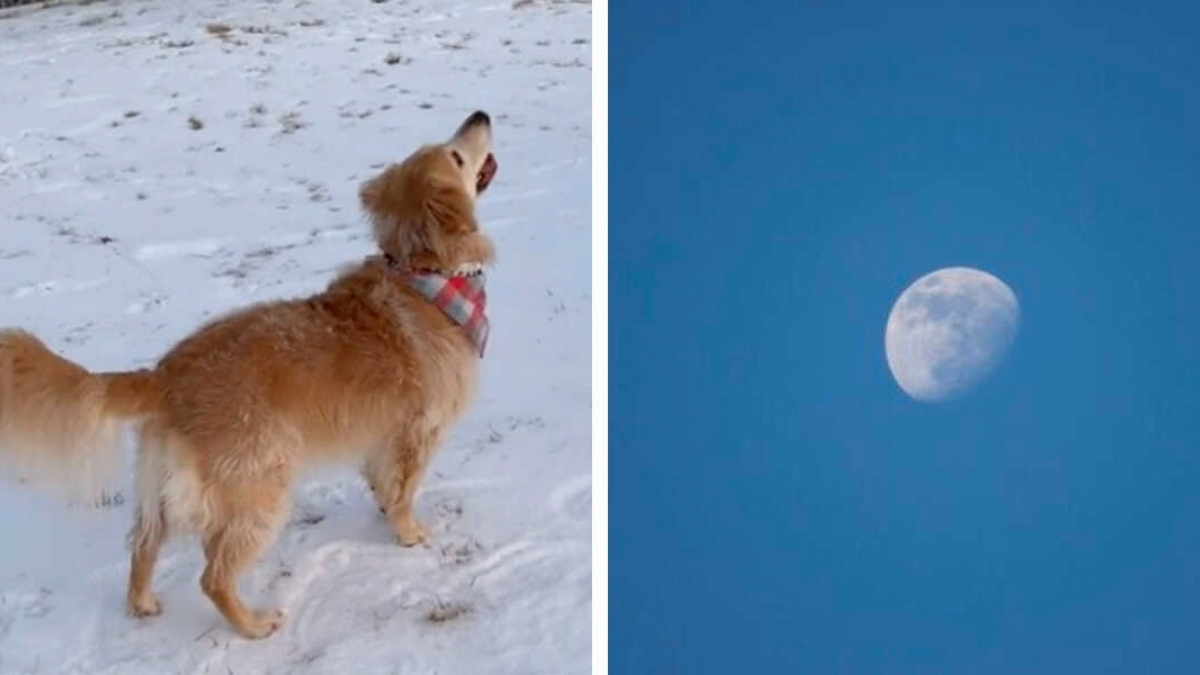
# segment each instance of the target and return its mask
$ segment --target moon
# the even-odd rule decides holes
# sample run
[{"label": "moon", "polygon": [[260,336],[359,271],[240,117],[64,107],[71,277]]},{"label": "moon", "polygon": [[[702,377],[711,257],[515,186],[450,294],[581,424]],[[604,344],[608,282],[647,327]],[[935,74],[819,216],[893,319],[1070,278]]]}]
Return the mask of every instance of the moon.
[{"label": "moon", "polygon": [[1002,281],[989,273],[966,267],[951,267],[938,270],[921,277],[900,294],[889,313],[885,333],[885,349],[888,366],[899,387],[911,397],[921,402],[941,402],[955,398],[972,389],[994,371],[1006,355],[1016,336],[1020,320],[1019,303],[1013,291]]}]

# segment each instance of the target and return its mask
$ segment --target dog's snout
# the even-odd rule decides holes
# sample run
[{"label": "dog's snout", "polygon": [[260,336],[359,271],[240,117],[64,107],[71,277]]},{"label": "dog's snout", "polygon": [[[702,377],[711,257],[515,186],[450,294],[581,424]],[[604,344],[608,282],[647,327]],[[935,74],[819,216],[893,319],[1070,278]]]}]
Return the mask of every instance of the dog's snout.
[{"label": "dog's snout", "polygon": [[481,110],[477,110],[468,117],[463,126],[470,127],[480,125],[490,126],[490,118],[488,114]]}]

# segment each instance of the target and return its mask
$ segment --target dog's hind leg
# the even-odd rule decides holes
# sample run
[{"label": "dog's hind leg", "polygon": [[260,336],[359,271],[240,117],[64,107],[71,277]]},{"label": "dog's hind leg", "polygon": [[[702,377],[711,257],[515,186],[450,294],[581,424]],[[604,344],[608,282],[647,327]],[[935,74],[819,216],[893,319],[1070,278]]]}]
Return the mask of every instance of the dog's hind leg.
[{"label": "dog's hind leg", "polygon": [[227,484],[222,486],[222,512],[226,515],[205,534],[204,547],[207,563],[201,578],[201,587],[220,612],[242,636],[253,639],[264,638],[273,633],[282,623],[282,613],[276,610],[250,610],[242,601],[237,592],[237,581],[240,573],[253,564],[260,552],[274,539],[282,519],[287,491],[286,485],[263,482],[252,482],[231,489]]}]

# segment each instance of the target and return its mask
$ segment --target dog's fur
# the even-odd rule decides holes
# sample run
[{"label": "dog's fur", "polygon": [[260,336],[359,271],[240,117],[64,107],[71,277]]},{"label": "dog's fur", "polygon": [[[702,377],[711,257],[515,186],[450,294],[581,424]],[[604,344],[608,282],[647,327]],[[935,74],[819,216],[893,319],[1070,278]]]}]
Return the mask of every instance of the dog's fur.
[{"label": "dog's fur", "polygon": [[208,562],[200,581],[203,591],[238,632],[253,639],[268,636],[281,624],[280,611],[247,609],[237,593],[237,578],[273,540],[285,517],[290,483],[305,462],[363,457],[363,473],[402,544],[424,542],[427,533],[412,515],[416,489],[446,431],[469,403],[476,381],[479,356],[460,327],[411,288],[395,268],[453,270],[483,266],[494,257],[491,241],[477,229],[473,203],[495,173],[489,118],[481,112],[470,116],[447,143],[426,146],[362,185],[359,196],[384,256],[372,256],[334,280],[324,292],[305,299],[267,303],[246,308],[206,325],[171,349],[152,370],[94,374],[52,352],[33,336],[20,330],[0,331],[0,457],[44,469],[43,474],[77,485],[91,469],[119,461],[119,428],[130,423],[138,427],[135,521],[128,537],[132,551],[127,606],[133,616],[156,616],[162,608],[150,586],[156,558],[167,534],[198,533]]}]

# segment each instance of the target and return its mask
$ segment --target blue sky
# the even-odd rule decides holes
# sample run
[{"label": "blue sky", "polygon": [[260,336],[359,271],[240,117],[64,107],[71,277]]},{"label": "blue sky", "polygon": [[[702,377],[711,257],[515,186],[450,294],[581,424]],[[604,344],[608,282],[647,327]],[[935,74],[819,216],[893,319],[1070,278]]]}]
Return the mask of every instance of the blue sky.
[{"label": "blue sky", "polygon": [[[776,672],[1191,672],[1200,660],[1200,272],[1194,259],[1200,249],[1200,9],[1145,3],[996,3],[985,10],[956,4],[613,1],[610,10],[610,656],[613,672],[695,673]],[[926,272],[953,264],[983,268],[1007,282],[1023,305],[1021,330],[1004,364],[972,394],[944,405],[919,404],[902,394],[888,372],[881,341],[888,310],[903,288]]]}]

